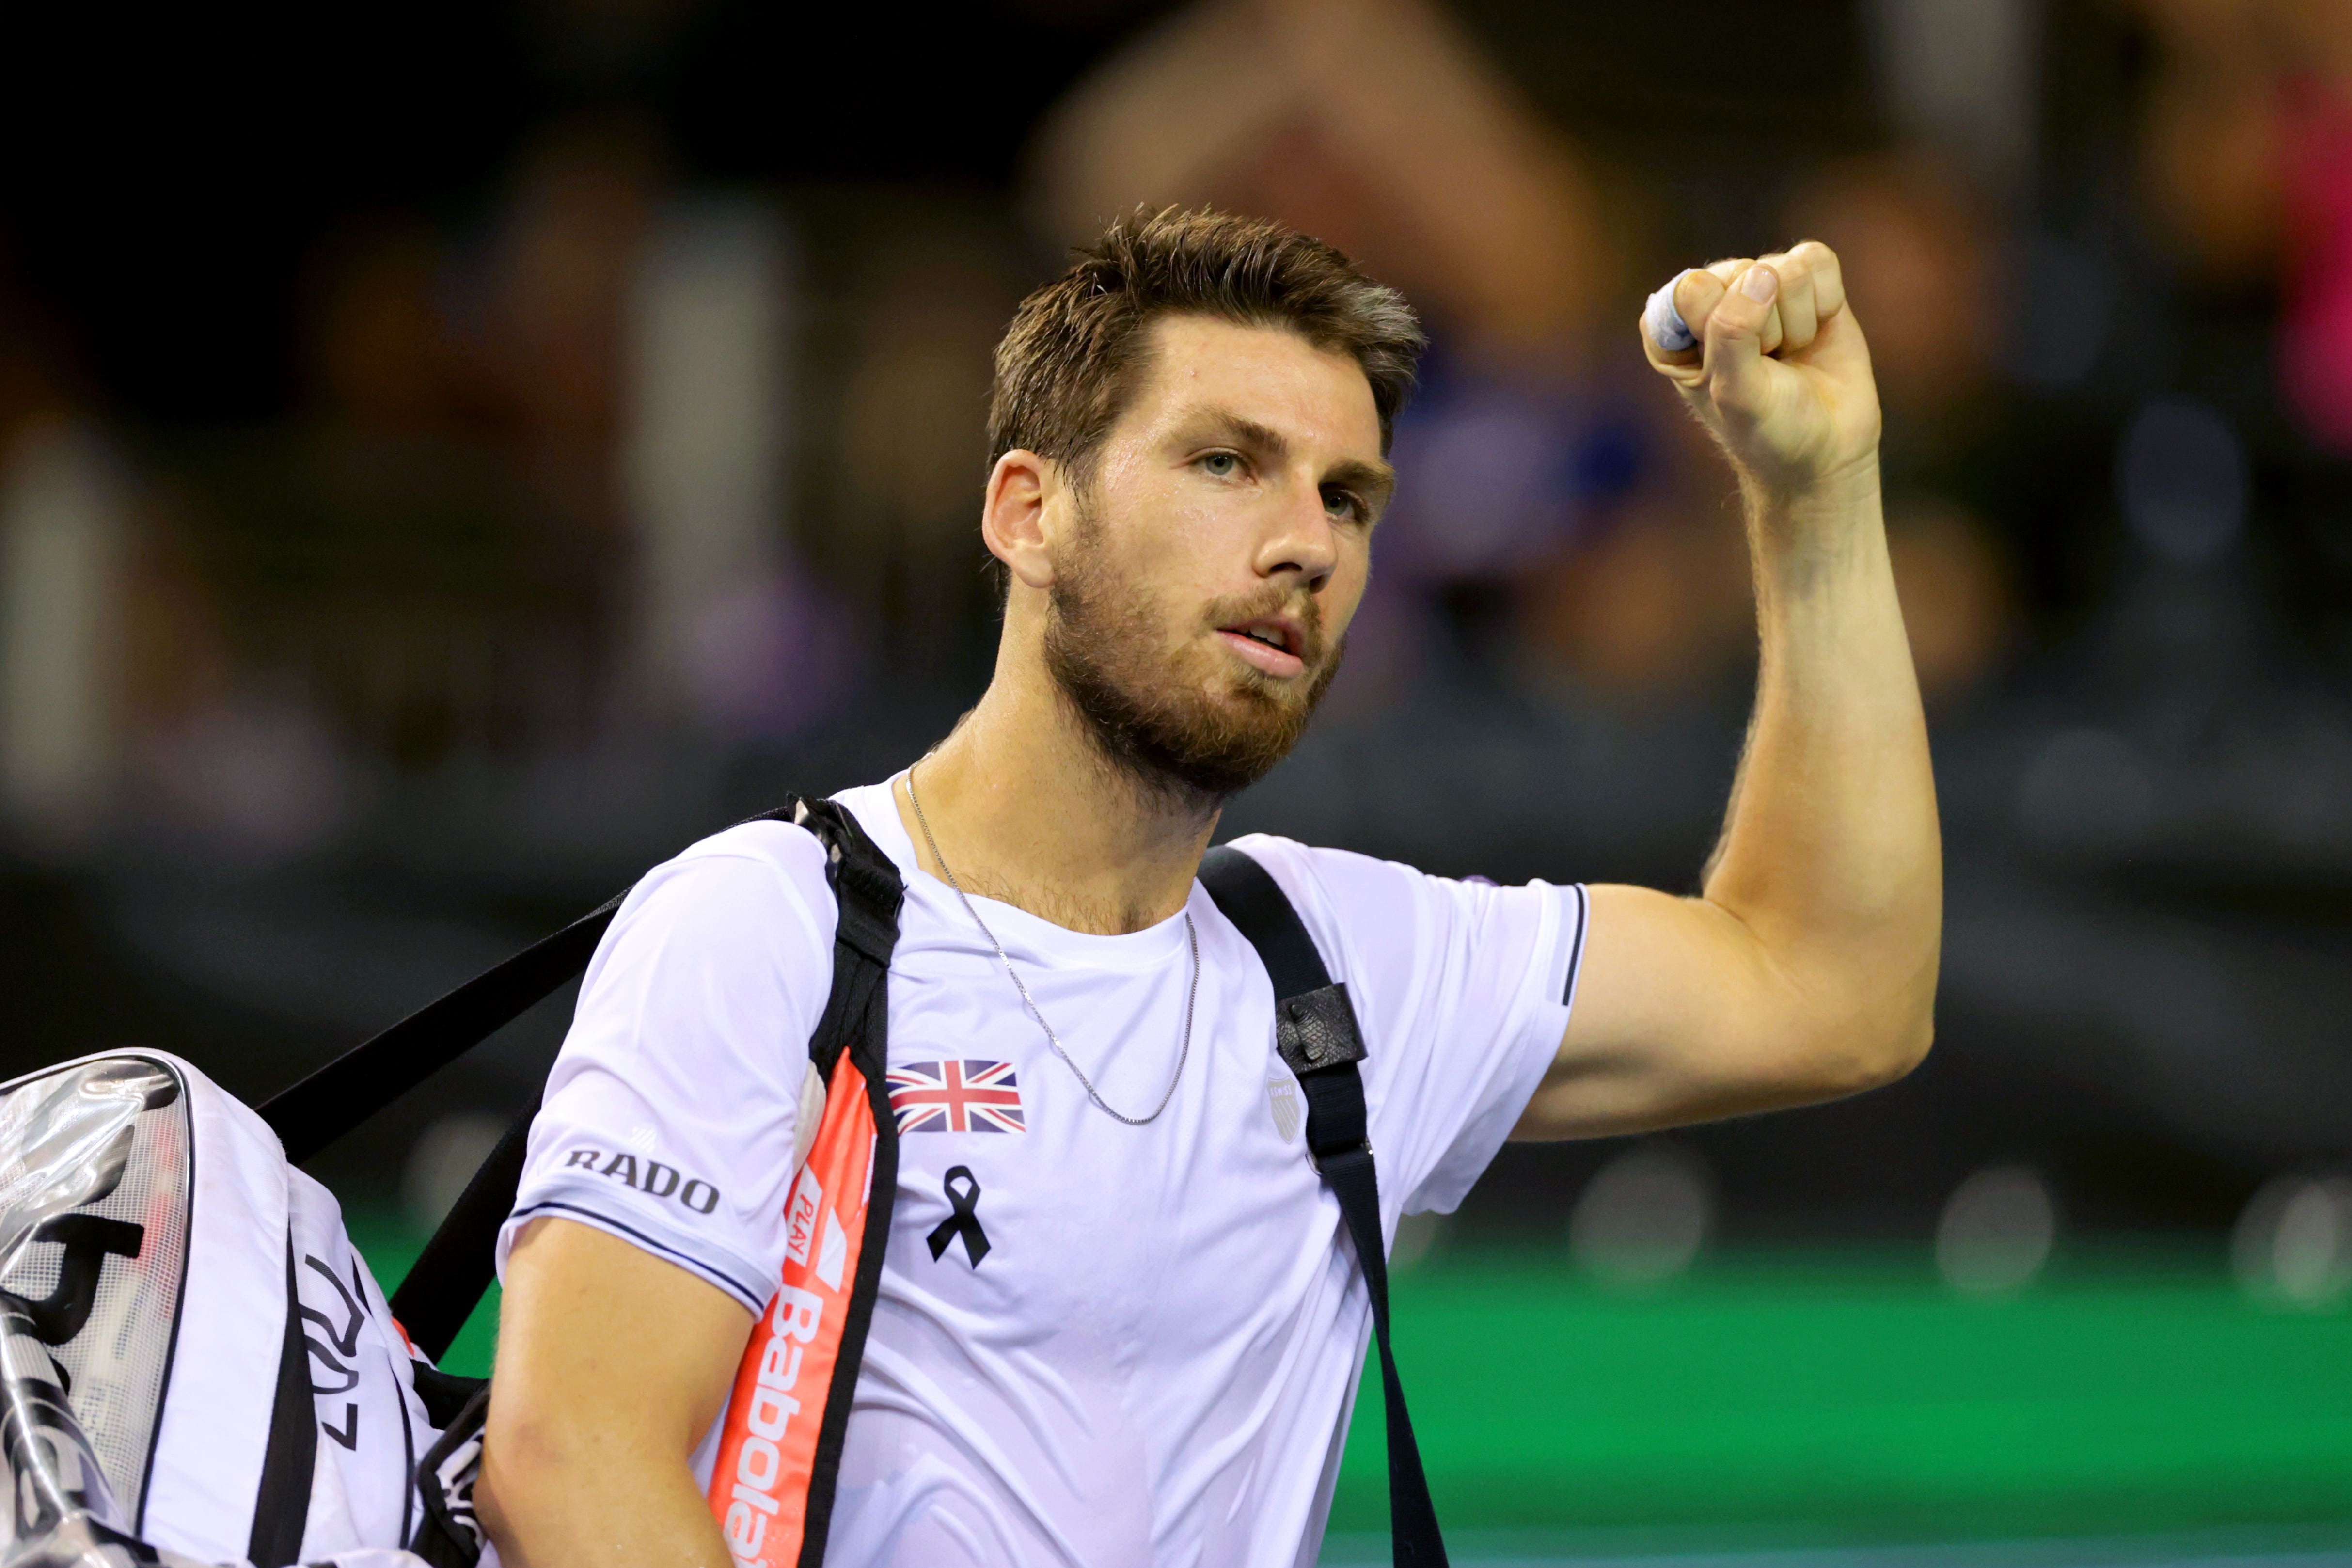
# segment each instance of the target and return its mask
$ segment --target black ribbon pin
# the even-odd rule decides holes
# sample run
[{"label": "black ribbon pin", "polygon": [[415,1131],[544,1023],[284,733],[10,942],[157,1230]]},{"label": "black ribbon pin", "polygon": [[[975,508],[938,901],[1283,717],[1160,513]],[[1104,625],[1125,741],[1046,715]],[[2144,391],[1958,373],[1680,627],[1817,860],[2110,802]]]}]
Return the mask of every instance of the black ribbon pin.
[{"label": "black ribbon pin", "polygon": [[963,1237],[971,1266],[977,1268],[992,1247],[976,1215],[976,1204],[982,1189],[969,1168],[961,1164],[947,1171],[943,1184],[944,1193],[954,1212],[929,1233],[927,1243],[936,1262],[960,1234]]}]

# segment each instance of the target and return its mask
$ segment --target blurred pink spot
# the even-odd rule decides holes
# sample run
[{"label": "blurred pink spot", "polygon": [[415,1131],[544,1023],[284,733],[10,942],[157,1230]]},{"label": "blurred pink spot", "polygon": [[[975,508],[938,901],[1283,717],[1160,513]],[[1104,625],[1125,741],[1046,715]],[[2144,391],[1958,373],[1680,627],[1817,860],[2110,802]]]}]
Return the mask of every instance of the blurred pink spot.
[{"label": "blurred pink spot", "polygon": [[2291,86],[2284,121],[2284,193],[2288,268],[2279,358],[2282,389],[2287,402],[2314,440],[2336,453],[2352,456],[2352,105],[2321,84],[2305,81]]},{"label": "blurred pink spot", "polygon": [[734,739],[783,742],[798,738],[831,715],[852,681],[860,649],[853,617],[804,573],[786,566],[745,582],[706,605],[694,629],[690,656],[693,696],[704,720]]}]

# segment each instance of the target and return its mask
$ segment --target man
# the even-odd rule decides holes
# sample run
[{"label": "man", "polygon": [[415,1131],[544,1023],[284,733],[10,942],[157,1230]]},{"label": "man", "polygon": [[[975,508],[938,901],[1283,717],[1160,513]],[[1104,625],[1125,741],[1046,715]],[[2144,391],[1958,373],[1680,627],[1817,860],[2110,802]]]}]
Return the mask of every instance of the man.
[{"label": "man", "polygon": [[[999,663],[981,703],[908,773],[840,796],[908,884],[888,994],[892,1066],[1000,1063],[1018,1115],[902,1133],[894,1228],[839,1471],[827,1560],[841,1564],[1310,1563],[1317,1553],[1368,1328],[1367,1293],[1328,1196],[1270,1091],[1284,1083],[1265,969],[1194,881],[1223,802],[1287,752],[1336,668],[1392,479],[1383,453],[1422,340],[1409,309],[1326,247],[1261,221],[1176,212],[1114,226],[1071,272],[1024,301],[999,353],[982,533],[1009,578]],[[1939,931],[1940,862],[1927,742],[1877,511],[1877,411],[1866,350],[1829,251],[1813,246],[1685,275],[1674,297],[1699,347],[1651,357],[1724,447],[1745,495],[1763,632],[1759,698],[1726,832],[1696,899],[1627,888],[1479,887],[1273,837],[1243,840],[1297,908],[1360,1016],[1384,1218],[1455,1205],[1501,1142],[1638,1131],[1836,1097],[1900,1077],[1927,1047]],[[771,821],[723,832],[649,875],[625,904],[590,971],[506,1235],[505,1303],[479,1503],[506,1563],[535,1568],[718,1568],[730,1555],[703,1489],[730,1379],[777,1279],[806,1039],[827,994],[835,912],[814,838]],[[924,1246],[963,1202],[991,1245]],[[662,1184],[610,1178],[621,1150],[677,1173]]]}]

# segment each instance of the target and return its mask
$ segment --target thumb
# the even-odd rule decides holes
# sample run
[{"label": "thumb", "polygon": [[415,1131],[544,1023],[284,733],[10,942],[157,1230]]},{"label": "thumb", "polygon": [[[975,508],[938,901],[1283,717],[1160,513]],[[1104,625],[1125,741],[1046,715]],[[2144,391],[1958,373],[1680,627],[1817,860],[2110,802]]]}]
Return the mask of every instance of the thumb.
[{"label": "thumb", "polygon": [[1776,271],[1767,264],[1752,264],[1724,294],[1706,321],[1704,364],[1716,403],[1727,412],[1760,413],[1769,373],[1764,363],[1764,335],[1780,286]]}]

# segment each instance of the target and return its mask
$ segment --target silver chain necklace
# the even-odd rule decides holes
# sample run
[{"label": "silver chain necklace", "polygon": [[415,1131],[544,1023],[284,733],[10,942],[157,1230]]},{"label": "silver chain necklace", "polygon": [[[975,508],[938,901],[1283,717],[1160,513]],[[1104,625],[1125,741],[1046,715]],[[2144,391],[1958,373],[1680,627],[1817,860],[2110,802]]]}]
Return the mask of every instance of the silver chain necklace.
[{"label": "silver chain necklace", "polygon": [[1052,1048],[1079,1080],[1095,1107],[1129,1127],[1147,1125],[1165,1110],[1178,1087],[1189,1053],[1201,967],[1196,931],[1188,909],[1183,915],[1191,956],[1191,983],[1187,996],[1183,1034],[1178,1061],[1165,1094],[1150,1112],[1141,1117],[1128,1116],[1108,1104],[1087,1076],[1063,1046],[1052,1026],[1045,1018],[998,938],[977,910],[939,848],[919,799],[911,767],[907,775],[908,795],[931,854],[969,915],[987,937],[1029,1013],[1044,1032]]}]

